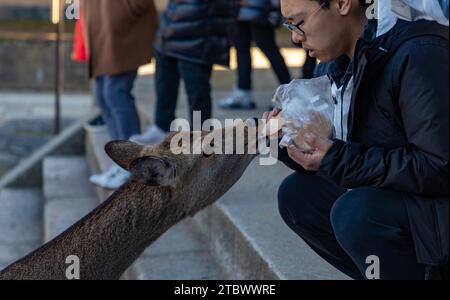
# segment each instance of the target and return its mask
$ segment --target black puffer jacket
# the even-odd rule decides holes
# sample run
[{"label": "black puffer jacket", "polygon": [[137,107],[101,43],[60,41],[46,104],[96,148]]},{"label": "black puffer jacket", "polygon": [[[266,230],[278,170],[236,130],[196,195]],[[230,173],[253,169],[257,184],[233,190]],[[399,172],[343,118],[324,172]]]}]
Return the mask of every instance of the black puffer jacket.
[{"label": "black puffer jacket", "polygon": [[[424,21],[412,22],[398,21],[397,25],[385,35],[375,39],[370,38],[377,26],[368,26],[364,37],[358,41],[353,64],[354,88],[349,117],[349,125],[348,142],[336,140],[324,159],[318,174],[335,182],[348,189],[367,186],[382,188],[403,193],[409,217],[418,263],[432,266],[448,266],[449,257],[449,91],[448,87],[449,73],[449,34],[448,27],[441,26],[434,22]],[[296,170],[302,169],[287,157],[286,151],[282,152],[279,159]]]},{"label": "black puffer jacket", "polygon": [[281,24],[282,17],[280,10],[280,0],[241,0],[241,8],[239,12],[238,21],[245,21],[256,22],[265,25],[277,26]]},{"label": "black puffer jacket", "polygon": [[229,35],[237,15],[239,6],[237,0],[170,0],[170,1],[161,21],[160,28],[157,35],[155,45],[156,50],[166,55],[198,63],[207,64],[217,64],[229,66]]}]

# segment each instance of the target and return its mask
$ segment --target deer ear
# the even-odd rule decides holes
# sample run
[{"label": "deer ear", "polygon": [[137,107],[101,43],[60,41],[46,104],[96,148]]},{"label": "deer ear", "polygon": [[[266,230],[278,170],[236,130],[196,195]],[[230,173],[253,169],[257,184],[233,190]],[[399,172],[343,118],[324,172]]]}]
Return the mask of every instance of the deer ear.
[{"label": "deer ear", "polygon": [[135,160],[131,163],[130,171],[132,174],[132,176],[140,181],[144,184],[150,186],[159,186],[174,187],[176,180],[176,169],[171,163],[164,159],[160,157],[154,156],[145,156],[147,157],[142,157]]},{"label": "deer ear", "polygon": [[142,150],[145,147],[129,141],[114,141],[106,144],[105,146],[105,150],[108,155],[113,161],[126,170],[130,170],[130,166],[133,161],[140,157]]}]

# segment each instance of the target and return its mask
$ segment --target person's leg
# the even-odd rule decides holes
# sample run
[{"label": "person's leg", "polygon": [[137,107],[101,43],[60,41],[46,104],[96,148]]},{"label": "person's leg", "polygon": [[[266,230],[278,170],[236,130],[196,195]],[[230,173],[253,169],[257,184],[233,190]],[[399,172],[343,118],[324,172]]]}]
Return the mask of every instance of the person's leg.
[{"label": "person's leg", "polygon": [[170,131],[171,124],[175,119],[175,114],[178,97],[180,78],[180,74],[178,68],[178,59],[167,56],[157,51],[156,54],[156,72],[155,76],[156,90],[156,95],[157,99],[155,115],[155,122],[158,127],[167,132]]},{"label": "person's leg", "polygon": [[[115,140],[126,139],[126,135],[123,127],[133,126],[134,119],[127,120],[127,116],[133,119],[133,113],[130,114],[127,109],[123,110],[123,106],[132,105],[134,108],[134,102],[126,103],[131,100],[129,95],[132,87],[132,79],[137,75],[129,74],[122,76],[102,76],[96,78],[96,94],[97,100],[102,112],[102,116],[107,126],[111,139]],[[116,164],[112,164],[108,170],[100,174],[93,174],[89,179],[91,182],[104,188],[116,189],[128,180],[130,174]],[[136,119],[138,124],[140,120]]]},{"label": "person's leg", "polygon": [[302,69],[302,74],[303,74],[302,78],[305,79],[310,79],[314,77],[315,71],[317,64],[317,59],[315,58],[310,57],[308,51],[306,51],[306,60],[304,65]]},{"label": "person's leg", "polygon": [[107,103],[111,110],[118,136],[117,139],[124,140],[128,140],[132,135],[140,133],[140,123],[135,104],[135,100],[132,91],[135,79],[137,75],[137,71],[132,71],[121,74],[109,76],[105,76],[105,98]]},{"label": "person's leg", "polygon": [[201,123],[203,124],[204,121],[211,118],[212,114],[211,91],[210,81],[212,73],[212,65],[201,64],[180,60],[179,63],[179,71],[184,81],[189,104],[189,109],[191,121],[191,126],[193,126],[192,119],[194,111],[201,111]]},{"label": "person's leg", "polygon": [[295,172],[284,180],[279,189],[278,194],[278,202],[280,214],[287,225],[298,235],[317,253],[323,258],[339,270],[349,276],[355,279],[364,279],[356,266],[351,259],[344,251],[336,240],[330,220],[330,214],[334,201],[346,192],[346,190],[312,173],[300,172]]},{"label": "person's leg", "polygon": [[256,23],[251,23],[252,36],[258,46],[269,60],[274,71],[281,85],[282,84],[286,84],[291,81],[291,77],[288,68],[284,59],[280,52],[277,44],[275,38],[275,30],[273,27],[269,26],[260,25]]},{"label": "person's leg", "polygon": [[237,59],[237,86],[231,94],[225,98],[219,101],[219,107],[223,109],[256,109],[256,104],[253,98],[252,91],[252,68],[251,45],[252,40],[251,33],[250,22],[237,22],[236,27],[237,27],[234,39],[234,45],[236,49]]},{"label": "person's leg", "polygon": [[245,91],[249,91],[252,90],[252,81],[251,77],[252,73],[251,43],[252,42],[250,22],[237,22],[237,26],[235,40],[235,45],[237,57],[238,73],[238,89]]},{"label": "person's leg", "polygon": [[355,189],[341,196],[335,203],[332,209],[331,219],[335,235],[340,244],[358,267],[362,274],[365,274],[367,268],[366,259],[373,254],[380,259],[380,279],[413,279],[420,280],[425,278],[425,266],[418,264],[408,218],[407,209],[402,194],[368,187]]},{"label": "person's leg", "polygon": [[95,78],[95,85],[96,101],[101,111],[102,117],[106,125],[111,139],[115,140],[119,139],[119,135],[114,120],[111,109],[108,105],[105,96],[106,89],[105,88],[105,76],[99,76]]}]

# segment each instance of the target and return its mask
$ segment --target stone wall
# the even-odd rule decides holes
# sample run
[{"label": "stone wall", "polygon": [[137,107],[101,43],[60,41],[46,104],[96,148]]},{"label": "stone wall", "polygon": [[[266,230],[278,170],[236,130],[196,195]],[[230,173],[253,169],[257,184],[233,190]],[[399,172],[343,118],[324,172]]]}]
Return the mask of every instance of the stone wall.
[{"label": "stone wall", "polygon": [[[50,12],[51,0],[0,0],[0,21],[3,20],[49,20],[50,16]],[[166,6],[168,0],[154,0],[154,1],[159,11],[163,10]]]},{"label": "stone wall", "polygon": [[[0,90],[30,90],[45,91],[52,90],[54,86],[55,47],[53,39],[2,39],[1,34],[0,35]],[[71,58],[72,41],[67,39],[64,43],[65,52],[64,69],[64,89],[68,91],[85,91],[89,90],[89,84],[87,71],[87,67],[85,64],[73,62]]]},{"label": "stone wall", "polygon": [[0,0],[0,6],[7,6],[5,5],[12,6],[14,5],[19,6],[46,6],[50,5],[51,1],[52,0]]},{"label": "stone wall", "polygon": [[0,21],[16,20],[49,20],[50,16],[50,6],[51,0],[0,0]]}]

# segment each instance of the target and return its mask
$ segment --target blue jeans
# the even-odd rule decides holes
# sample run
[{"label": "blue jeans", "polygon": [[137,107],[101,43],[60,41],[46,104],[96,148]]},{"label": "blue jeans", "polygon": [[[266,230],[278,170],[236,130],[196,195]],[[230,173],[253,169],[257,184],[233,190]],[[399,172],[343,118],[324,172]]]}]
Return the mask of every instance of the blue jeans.
[{"label": "blue jeans", "polygon": [[193,111],[200,111],[202,125],[205,120],[210,119],[212,113],[210,80],[212,73],[212,65],[203,64],[190,62],[188,61],[167,56],[157,51],[156,56],[156,87],[157,99],[155,117],[156,125],[165,131],[170,131],[170,125],[175,119],[175,114],[178,96],[180,80],[183,79],[188,97],[190,117],[192,122],[192,115]]},{"label": "blue jeans", "polygon": [[121,74],[109,76],[100,76],[96,78],[96,94],[97,102],[101,110],[102,116],[107,126],[110,137],[114,140],[128,140],[132,135],[140,133],[140,122],[135,105],[135,101],[132,92],[133,86],[137,75],[137,71],[132,71]]},{"label": "blue jeans", "polygon": [[401,194],[394,192],[369,187],[359,188],[348,191],[327,180],[312,173],[296,172],[285,179],[281,185],[278,193],[279,211],[286,224],[310,246],[314,251],[340,271],[355,279],[365,279],[366,270],[370,264],[366,263],[366,259],[372,255],[378,256],[380,263],[380,279],[415,279],[420,280],[425,278],[426,270],[425,266],[418,265],[405,203]]}]

